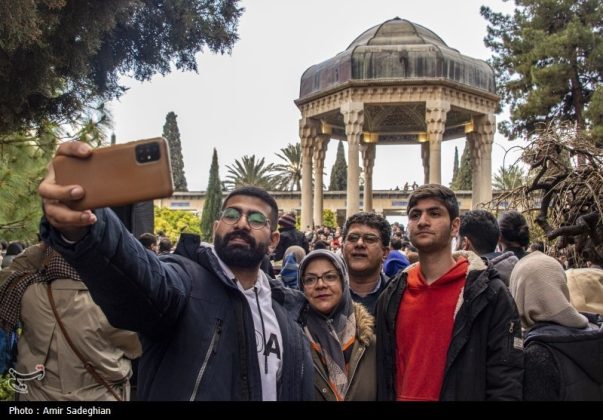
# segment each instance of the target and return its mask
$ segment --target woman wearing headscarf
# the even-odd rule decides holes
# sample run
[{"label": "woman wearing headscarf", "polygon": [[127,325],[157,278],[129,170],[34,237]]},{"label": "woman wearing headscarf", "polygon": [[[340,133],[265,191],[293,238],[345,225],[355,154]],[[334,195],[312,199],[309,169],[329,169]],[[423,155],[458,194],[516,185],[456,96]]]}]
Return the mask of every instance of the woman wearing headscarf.
[{"label": "woman wearing headscarf", "polygon": [[603,400],[603,341],[602,318],[596,314],[580,313],[571,304],[564,269],[557,260],[537,250],[523,257],[515,266],[510,277],[510,290],[517,304],[522,324],[525,330],[524,338],[525,356],[524,387],[524,400]]},{"label": "woman wearing headscarf", "polygon": [[302,322],[306,336],[310,340],[315,371],[315,400],[336,401],[365,401],[376,400],[377,393],[374,318],[361,304],[353,302],[349,289],[349,280],[346,266],[342,258],[328,250],[315,250],[307,255],[302,261],[299,269],[300,287],[308,301]]}]

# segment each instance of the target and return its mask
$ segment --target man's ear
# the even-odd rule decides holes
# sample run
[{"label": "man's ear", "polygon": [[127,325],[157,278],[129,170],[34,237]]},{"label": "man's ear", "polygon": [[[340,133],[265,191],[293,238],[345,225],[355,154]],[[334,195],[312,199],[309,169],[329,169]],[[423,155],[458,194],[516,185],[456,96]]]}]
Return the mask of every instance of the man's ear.
[{"label": "man's ear", "polygon": [[275,231],[271,233],[271,246],[272,248],[276,248],[280,239],[280,233],[277,231]]}]

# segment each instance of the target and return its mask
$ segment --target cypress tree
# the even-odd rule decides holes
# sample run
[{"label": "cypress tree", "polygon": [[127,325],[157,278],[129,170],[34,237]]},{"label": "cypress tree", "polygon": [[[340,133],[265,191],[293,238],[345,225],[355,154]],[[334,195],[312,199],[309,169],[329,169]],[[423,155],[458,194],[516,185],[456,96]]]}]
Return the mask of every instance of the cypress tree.
[{"label": "cypress tree", "polygon": [[219,176],[219,169],[217,153],[216,149],[214,147],[208,185],[201,219],[201,234],[204,241],[211,241],[213,222],[218,219],[221,207],[222,196],[221,189],[221,182]]},{"label": "cypress tree", "polygon": [[343,143],[340,139],[338,146],[336,160],[332,168],[330,179],[330,183],[329,188],[330,191],[345,191],[347,188],[347,164],[345,159]]},{"label": "cypress tree", "polygon": [[175,191],[188,191],[184,168],[180,135],[176,119],[177,117],[174,112],[169,112],[166,117],[166,121],[163,127],[163,136],[168,142],[170,154],[173,179]]},{"label": "cypress tree", "polygon": [[470,148],[468,143],[466,141],[461,160],[460,165],[457,174],[456,179],[451,184],[451,189],[456,190],[472,190],[472,170]]},{"label": "cypress tree", "polygon": [[455,146],[455,151],[453,165],[453,173],[451,185],[455,182],[457,177],[458,177],[459,164],[458,147]]}]

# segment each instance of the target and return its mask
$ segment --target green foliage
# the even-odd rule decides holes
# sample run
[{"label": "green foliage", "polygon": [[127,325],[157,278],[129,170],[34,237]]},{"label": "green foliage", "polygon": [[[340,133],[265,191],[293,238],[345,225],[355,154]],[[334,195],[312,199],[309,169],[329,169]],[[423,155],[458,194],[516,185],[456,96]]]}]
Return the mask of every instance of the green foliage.
[{"label": "green foliage", "polygon": [[87,0],[67,1],[63,0],[15,1],[1,0],[0,5],[0,54],[2,61],[0,68],[0,135],[22,131],[37,127],[44,123],[64,124],[80,119],[81,111],[91,104],[104,102],[121,95],[127,89],[119,84],[119,75],[129,75],[141,81],[148,80],[156,73],[164,75],[170,72],[173,64],[179,70],[197,70],[196,54],[206,49],[220,53],[229,52],[236,41],[238,20],[243,10],[238,6],[239,0],[164,0]]},{"label": "green foliage", "polygon": [[468,143],[466,141],[461,160],[460,165],[455,177],[453,177],[450,187],[453,191],[466,190],[472,190],[472,170],[470,148]]},{"label": "green foliage", "polygon": [[496,73],[498,92],[504,104],[508,104],[511,114],[510,121],[503,121],[499,126],[499,130],[511,139],[531,136],[541,123],[558,122],[572,122],[581,130],[590,128],[600,137],[603,125],[603,121],[600,117],[603,106],[603,94],[595,94],[603,80],[603,2],[596,0],[515,0],[516,8],[512,16],[494,12],[489,8],[482,5],[481,14],[489,21],[488,32],[485,43],[494,53],[491,63]]},{"label": "green foliage", "polygon": [[323,209],[323,224],[321,225],[331,228],[337,228],[336,215],[332,210],[328,209]]},{"label": "green foliage", "polygon": [[167,208],[163,208],[155,207],[155,217],[154,222],[156,231],[163,231],[170,240],[174,243],[176,243],[181,233],[192,233],[201,235],[200,224],[199,217],[190,211],[180,210],[174,210]]},{"label": "green foliage", "polygon": [[216,149],[214,147],[209,179],[201,220],[201,230],[203,240],[208,242],[211,240],[213,225],[214,221],[218,220],[220,212],[222,199],[221,184],[219,176],[219,169],[217,153]]},{"label": "green foliage", "polygon": [[0,376],[0,401],[14,401],[15,392],[9,384],[11,377],[7,374]]},{"label": "green foliage", "polygon": [[458,176],[459,166],[459,162],[458,147],[455,146],[454,160],[453,163],[453,172],[452,183]]},{"label": "green foliage", "polygon": [[277,180],[277,189],[283,191],[301,191],[302,163],[301,143],[296,143],[295,145],[289,144],[284,148],[280,149],[280,153],[275,153],[278,158],[286,163],[277,164],[273,166],[274,175]]},{"label": "green foliage", "polygon": [[335,162],[332,168],[330,179],[329,190],[332,191],[345,191],[347,188],[347,164],[345,159],[343,142],[340,139],[338,146],[336,158]]},{"label": "green foliage", "polygon": [[503,166],[499,169],[498,173],[494,175],[493,182],[493,188],[496,190],[512,190],[521,186],[525,184],[526,177],[522,168],[517,165],[512,165],[507,168]]},{"label": "green foliage", "polygon": [[173,112],[169,112],[166,117],[166,121],[163,127],[163,137],[167,140],[169,147],[171,165],[174,187],[175,191],[188,191],[186,178],[185,176],[181,142],[179,130],[177,123],[177,115]]},{"label": "green foliage", "polygon": [[223,182],[229,189],[233,189],[244,186],[254,186],[263,188],[270,191],[278,188],[278,180],[272,174],[274,166],[272,163],[266,164],[264,158],[257,160],[255,155],[245,155],[239,160],[235,160],[234,165],[227,165],[227,179]]}]

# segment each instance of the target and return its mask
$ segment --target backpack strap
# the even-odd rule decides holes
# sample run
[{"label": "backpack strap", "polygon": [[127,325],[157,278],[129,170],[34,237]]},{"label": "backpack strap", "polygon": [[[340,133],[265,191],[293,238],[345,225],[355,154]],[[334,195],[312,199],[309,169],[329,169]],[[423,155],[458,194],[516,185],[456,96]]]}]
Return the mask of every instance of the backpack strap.
[{"label": "backpack strap", "polygon": [[55,318],[68,344],[90,374],[91,374],[98,384],[104,386],[117,401],[122,401],[122,399],[112,388],[107,382],[95,369],[91,362],[86,361],[84,357],[75,346],[65,328],[58,314],[52,292],[51,282],[47,282],[47,293]]}]

